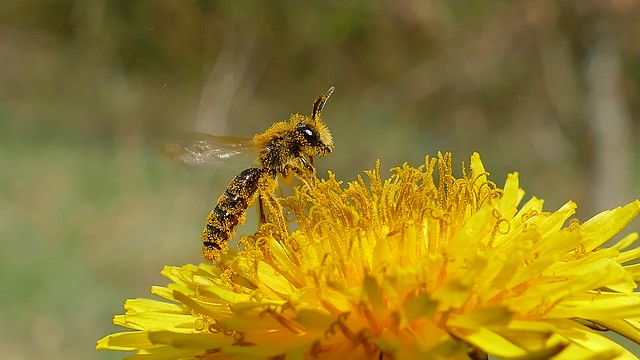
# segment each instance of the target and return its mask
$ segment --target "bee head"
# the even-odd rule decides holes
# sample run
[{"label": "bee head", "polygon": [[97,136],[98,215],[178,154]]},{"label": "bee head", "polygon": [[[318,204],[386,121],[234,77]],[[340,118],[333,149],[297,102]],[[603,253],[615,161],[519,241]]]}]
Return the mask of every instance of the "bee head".
[{"label": "bee head", "polygon": [[296,125],[296,132],[302,140],[301,143],[305,149],[305,153],[310,156],[323,156],[329,154],[333,148],[333,142],[332,137],[327,127],[321,122],[316,121],[312,122],[301,122]]},{"label": "bee head", "polygon": [[333,149],[333,142],[331,134],[321,118],[321,114],[325,104],[328,99],[334,91],[334,86],[328,89],[326,93],[318,97],[314,103],[311,118],[305,118],[304,121],[300,121],[296,126],[296,132],[300,137],[308,155],[313,156],[324,156],[330,153]]}]

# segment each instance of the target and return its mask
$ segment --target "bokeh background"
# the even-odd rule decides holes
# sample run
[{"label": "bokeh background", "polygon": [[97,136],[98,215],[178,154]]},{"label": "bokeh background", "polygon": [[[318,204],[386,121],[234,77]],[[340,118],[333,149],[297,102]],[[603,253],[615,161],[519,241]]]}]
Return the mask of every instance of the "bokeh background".
[{"label": "bokeh background", "polygon": [[[0,3],[0,290],[0,347],[3,359],[118,359],[124,353],[94,351],[95,340],[118,329],[110,324],[126,298],[147,296],[151,284],[167,284],[158,274],[163,265],[200,261],[199,234],[206,214],[231,178],[252,161],[246,158],[217,168],[184,168],[159,156],[154,148],[184,129],[248,137],[295,112],[309,114],[313,99],[333,84],[337,89],[325,108],[324,117],[333,132],[336,148],[332,155],[316,162],[322,176],[329,168],[348,181],[381,159],[383,170],[407,162],[416,166],[439,151],[453,151],[457,165],[479,151],[494,181],[502,185],[508,172],[518,171],[527,196],[541,196],[552,211],[570,199],[579,202],[578,218],[584,221],[597,212],[629,202],[639,196],[640,68],[640,2],[636,0],[563,0],[469,1],[383,0],[292,2],[164,0],[5,0]],[[239,233],[251,232],[249,223]],[[628,231],[640,229],[637,221]]]}]

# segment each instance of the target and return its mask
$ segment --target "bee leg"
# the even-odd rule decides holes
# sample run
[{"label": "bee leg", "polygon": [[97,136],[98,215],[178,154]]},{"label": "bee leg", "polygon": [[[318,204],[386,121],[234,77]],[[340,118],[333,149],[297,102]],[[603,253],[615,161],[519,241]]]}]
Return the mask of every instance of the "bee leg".
[{"label": "bee leg", "polygon": [[292,172],[296,172],[294,171],[289,171],[293,169],[292,168],[290,165],[286,165],[283,169],[284,170],[280,173],[282,181],[287,185],[290,186],[292,185],[292,178],[293,180]]},{"label": "bee leg", "polygon": [[303,166],[302,168],[292,167],[291,166],[291,170],[307,185],[309,189],[315,189],[317,184],[317,179],[315,169],[309,162],[305,157],[299,157],[300,160]]},{"label": "bee leg", "polygon": [[302,156],[298,157],[298,158],[307,171],[308,171],[314,175],[316,174],[315,168],[312,163],[313,163],[313,161],[312,157],[310,161],[305,158],[305,157]]},{"label": "bee leg", "polygon": [[262,225],[266,223],[266,216],[264,210],[263,196],[260,194],[258,197],[258,201],[257,208],[259,219],[259,225]]},{"label": "bee leg", "polygon": [[286,221],[283,214],[283,208],[275,197],[271,194],[261,194],[260,197],[261,199],[264,195],[264,199],[268,203],[272,210],[273,215],[282,236],[285,237],[289,235],[287,224],[286,226]]}]

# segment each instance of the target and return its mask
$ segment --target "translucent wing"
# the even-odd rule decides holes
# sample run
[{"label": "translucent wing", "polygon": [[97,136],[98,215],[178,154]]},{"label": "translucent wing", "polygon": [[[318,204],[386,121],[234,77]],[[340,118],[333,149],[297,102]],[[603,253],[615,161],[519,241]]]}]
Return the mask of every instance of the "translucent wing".
[{"label": "translucent wing", "polygon": [[210,164],[218,164],[223,162],[238,155],[256,152],[255,151],[252,138],[218,136],[200,133],[192,133],[189,140],[180,143],[166,144],[162,146],[161,152],[166,156],[180,163],[192,166],[200,166]]}]

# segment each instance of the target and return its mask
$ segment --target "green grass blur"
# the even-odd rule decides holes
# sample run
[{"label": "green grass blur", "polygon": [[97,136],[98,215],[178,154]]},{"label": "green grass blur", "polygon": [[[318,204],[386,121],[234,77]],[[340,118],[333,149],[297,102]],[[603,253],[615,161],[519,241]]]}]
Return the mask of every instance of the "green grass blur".
[{"label": "green grass blur", "polygon": [[[640,101],[640,2],[632,0],[602,2],[594,0],[447,1],[325,1],[321,2],[125,1],[6,0],[0,4],[0,281],[0,344],[4,359],[117,359],[122,353],[95,352],[95,340],[118,329],[110,324],[112,315],[121,313],[125,298],[147,296],[150,285],[167,283],[158,275],[163,265],[200,261],[199,235],[205,216],[232,176],[251,163],[246,158],[218,168],[187,169],[159,157],[154,146],[175,137],[182,129],[248,137],[294,112],[309,113],[313,99],[333,84],[337,89],[325,108],[324,119],[334,134],[335,153],[316,162],[321,176],[330,168],[341,179],[350,180],[382,158],[383,170],[407,162],[416,165],[439,151],[453,151],[455,163],[467,162],[472,151],[479,151],[495,183],[502,184],[507,173],[518,170],[526,195],[544,198],[549,209],[556,209],[569,199],[578,201],[580,220],[640,196],[638,153]],[[252,219],[238,233],[251,232]],[[637,220],[628,231],[640,230]]]}]

